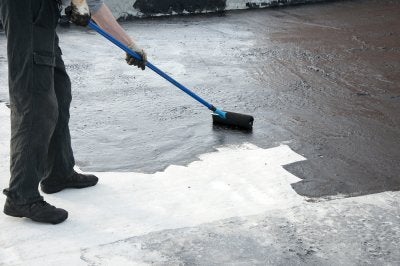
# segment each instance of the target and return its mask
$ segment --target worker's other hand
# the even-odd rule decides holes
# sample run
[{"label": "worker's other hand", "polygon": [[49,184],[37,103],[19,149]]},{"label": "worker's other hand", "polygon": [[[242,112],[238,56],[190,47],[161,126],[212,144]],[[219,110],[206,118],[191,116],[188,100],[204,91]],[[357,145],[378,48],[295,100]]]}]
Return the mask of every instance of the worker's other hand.
[{"label": "worker's other hand", "polygon": [[129,48],[141,56],[142,60],[139,60],[127,53],[126,56],[126,61],[129,65],[133,65],[144,70],[147,62],[147,55],[145,51],[134,43],[128,45]]},{"label": "worker's other hand", "polygon": [[91,17],[88,5],[87,6],[86,0],[72,0],[70,6],[65,9],[65,13],[70,20],[72,22],[77,25],[82,26],[86,26],[89,24]]}]

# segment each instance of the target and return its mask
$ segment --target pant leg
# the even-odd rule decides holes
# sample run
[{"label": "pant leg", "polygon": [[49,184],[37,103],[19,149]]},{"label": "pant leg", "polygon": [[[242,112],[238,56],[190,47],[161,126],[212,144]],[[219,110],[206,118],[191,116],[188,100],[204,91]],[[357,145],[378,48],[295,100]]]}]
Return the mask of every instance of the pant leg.
[{"label": "pant leg", "polygon": [[46,165],[49,143],[58,119],[58,105],[54,87],[54,79],[55,55],[54,51],[55,39],[55,29],[57,20],[55,0],[0,0],[0,12],[8,42],[7,49],[9,68],[9,90],[11,115],[10,180],[9,188],[4,190],[5,194],[17,204],[27,204],[41,199],[38,189],[39,180],[43,177]]},{"label": "pant leg", "polygon": [[72,175],[75,162],[71,145],[71,139],[69,127],[70,112],[70,104],[72,99],[71,90],[71,81],[66,71],[61,51],[58,45],[58,37],[56,34],[56,45],[55,49],[56,61],[56,65],[54,75],[54,87],[58,104],[58,121],[50,142],[48,158],[47,172],[46,177],[41,181],[45,183],[58,183],[60,179],[68,177]]}]

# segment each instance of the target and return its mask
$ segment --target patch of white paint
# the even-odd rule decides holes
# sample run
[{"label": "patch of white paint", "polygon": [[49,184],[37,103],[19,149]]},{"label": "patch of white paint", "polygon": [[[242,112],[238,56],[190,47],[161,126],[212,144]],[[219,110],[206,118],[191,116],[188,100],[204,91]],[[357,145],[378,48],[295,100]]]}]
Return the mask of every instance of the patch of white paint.
[{"label": "patch of white paint", "polygon": [[[0,214],[0,226],[3,232],[0,236],[0,262],[14,263],[38,261],[42,264],[44,260],[53,263],[66,263],[73,259],[79,260],[80,248],[86,248],[160,230],[188,227],[232,217],[260,214],[268,210],[285,209],[304,203],[304,198],[294,192],[290,184],[300,180],[282,168],[283,165],[306,160],[284,145],[270,149],[262,149],[250,144],[240,146],[219,148],[217,152],[202,155],[199,159],[187,166],[170,166],[165,171],[153,174],[131,173],[96,173],[101,180],[96,187],[83,190],[69,190],[53,195],[45,195],[46,200],[69,211],[71,217],[64,223],[57,226],[41,225],[25,219],[17,219]],[[1,184],[5,185],[8,175],[3,162],[8,161],[9,111],[4,105],[0,105],[1,143],[2,179]],[[0,205],[4,204],[4,196],[0,201]]]},{"label": "patch of white paint", "polygon": [[247,8],[246,4],[250,2],[256,4],[266,3],[270,3],[273,1],[269,0],[255,0],[251,1],[245,0],[227,0],[226,7],[229,10],[239,9],[243,9]]},{"label": "patch of white paint", "polygon": [[89,7],[85,4],[81,4],[83,5],[77,6],[77,10],[80,15],[88,15],[90,14],[89,9]]}]

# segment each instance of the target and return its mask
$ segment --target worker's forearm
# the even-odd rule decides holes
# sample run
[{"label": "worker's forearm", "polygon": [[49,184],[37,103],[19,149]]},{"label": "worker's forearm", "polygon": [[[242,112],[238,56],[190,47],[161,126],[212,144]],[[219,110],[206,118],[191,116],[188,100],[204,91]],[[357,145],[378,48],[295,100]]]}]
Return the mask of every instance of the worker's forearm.
[{"label": "worker's forearm", "polygon": [[125,31],[118,23],[108,7],[104,4],[103,4],[101,8],[94,14],[92,14],[92,19],[102,28],[106,31],[108,32],[120,41],[124,43],[125,45],[129,45],[133,43],[134,41]]}]

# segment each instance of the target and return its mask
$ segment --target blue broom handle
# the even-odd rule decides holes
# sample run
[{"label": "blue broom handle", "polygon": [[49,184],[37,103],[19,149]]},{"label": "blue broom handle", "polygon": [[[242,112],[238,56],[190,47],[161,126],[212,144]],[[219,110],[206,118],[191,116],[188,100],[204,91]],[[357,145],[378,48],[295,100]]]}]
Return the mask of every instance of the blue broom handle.
[{"label": "blue broom handle", "polygon": [[[224,118],[226,117],[226,113],[223,111],[215,107],[187,88],[168,75],[164,72],[149,62],[146,62],[146,66],[151,69],[158,74],[183,91],[211,110],[216,113],[220,116]],[[141,56],[132,50],[127,46],[102,29],[96,24],[92,20],[89,22],[89,26],[103,36],[119,47],[127,53],[139,60],[142,60]]]}]

